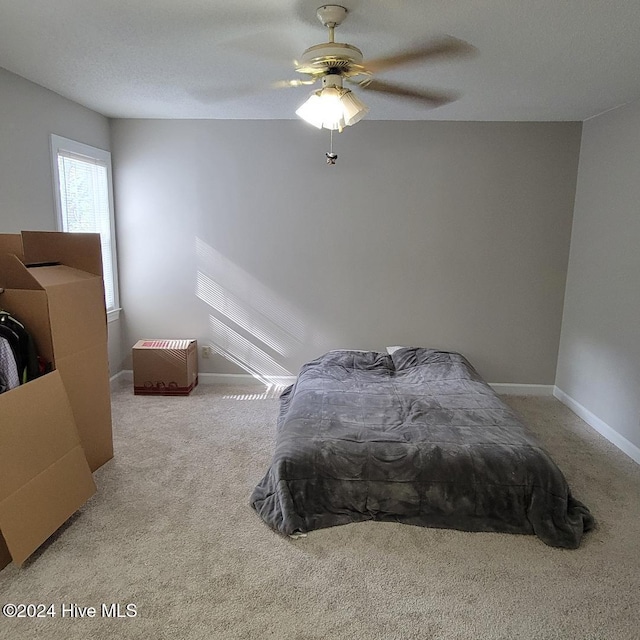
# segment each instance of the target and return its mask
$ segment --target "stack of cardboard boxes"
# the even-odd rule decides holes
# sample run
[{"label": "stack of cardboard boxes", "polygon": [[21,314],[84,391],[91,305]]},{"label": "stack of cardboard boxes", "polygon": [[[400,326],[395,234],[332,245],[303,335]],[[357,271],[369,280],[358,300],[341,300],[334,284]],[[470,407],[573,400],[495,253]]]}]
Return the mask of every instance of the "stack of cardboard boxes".
[{"label": "stack of cardboard boxes", "polygon": [[91,473],[113,457],[106,319],[99,234],[73,234],[50,232],[23,232],[19,235],[0,234],[0,307],[20,320],[33,336],[40,357],[52,366],[51,372],[0,395],[0,569],[12,560],[20,564],[96,492]]}]

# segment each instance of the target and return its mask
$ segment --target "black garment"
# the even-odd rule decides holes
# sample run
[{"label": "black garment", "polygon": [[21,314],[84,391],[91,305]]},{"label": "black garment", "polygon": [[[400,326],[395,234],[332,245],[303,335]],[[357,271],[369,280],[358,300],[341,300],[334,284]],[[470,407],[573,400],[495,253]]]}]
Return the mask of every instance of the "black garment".
[{"label": "black garment", "polygon": [[18,320],[6,311],[0,311],[0,336],[5,337],[8,341],[14,354],[21,383],[34,379],[40,375],[38,360],[35,345],[30,333],[26,329]]}]

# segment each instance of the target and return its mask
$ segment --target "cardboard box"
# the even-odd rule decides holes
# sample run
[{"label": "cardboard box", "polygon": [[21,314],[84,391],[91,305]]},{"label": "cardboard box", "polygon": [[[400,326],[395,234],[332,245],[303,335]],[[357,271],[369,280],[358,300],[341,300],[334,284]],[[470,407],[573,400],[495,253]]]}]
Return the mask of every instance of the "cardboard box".
[{"label": "cardboard box", "polygon": [[[106,315],[104,296],[100,239],[99,234],[84,234],[24,231],[21,235],[0,234],[0,289],[0,306],[14,315],[26,326],[34,339],[39,354],[59,372],[71,405],[74,418],[90,469],[94,471],[113,457]],[[0,397],[0,413],[3,413],[3,393]],[[38,402],[35,395],[31,401]]]},{"label": "cardboard box", "polygon": [[193,339],[186,340],[139,340],[132,349],[134,388],[134,395],[188,395],[198,383],[197,356],[197,341]]},{"label": "cardboard box", "polygon": [[0,529],[0,570],[7,566],[12,560],[11,555],[7,547],[3,536]]},{"label": "cardboard box", "polygon": [[2,422],[0,431],[0,569],[12,560],[20,565],[54,532],[95,493],[96,489],[80,440],[71,409],[59,372],[55,371],[0,395]]},{"label": "cardboard box", "polygon": [[33,338],[40,356],[53,367],[54,371],[0,395],[0,570],[12,560],[20,564],[96,491],[91,473],[113,456],[110,397],[107,354],[107,334],[99,234],[74,234],[50,232],[24,232],[20,234],[0,234],[0,306],[21,320]]}]

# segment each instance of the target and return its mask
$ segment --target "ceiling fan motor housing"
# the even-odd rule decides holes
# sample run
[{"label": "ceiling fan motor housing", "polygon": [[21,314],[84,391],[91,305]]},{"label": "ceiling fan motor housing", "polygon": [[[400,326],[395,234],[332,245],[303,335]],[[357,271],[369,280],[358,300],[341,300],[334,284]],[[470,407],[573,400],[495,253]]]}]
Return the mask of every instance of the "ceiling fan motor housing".
[{"label": "ceiling fan motor housing", "polygon": [[361,65],[363,60],[363,55],[359,48],[349,44],[348,43],[324,43],[312,46],[303,53],[300,60],[299,71],[303,68],[319,68],[342,67],[348,67],[352,65]]}]

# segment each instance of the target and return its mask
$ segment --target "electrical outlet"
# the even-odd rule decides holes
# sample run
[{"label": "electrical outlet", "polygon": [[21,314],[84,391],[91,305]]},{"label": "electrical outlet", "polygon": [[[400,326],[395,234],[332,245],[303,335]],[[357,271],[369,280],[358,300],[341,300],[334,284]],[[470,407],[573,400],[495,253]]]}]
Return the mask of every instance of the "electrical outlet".
[{"label": "electrical outlet", "polygon": [[201,354],[203,359],[209,359],[211,356],[211,347],[209,346],[204,346],[203,348],[202,346]]}]

